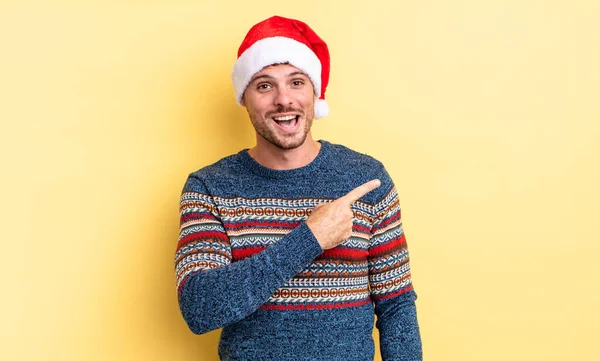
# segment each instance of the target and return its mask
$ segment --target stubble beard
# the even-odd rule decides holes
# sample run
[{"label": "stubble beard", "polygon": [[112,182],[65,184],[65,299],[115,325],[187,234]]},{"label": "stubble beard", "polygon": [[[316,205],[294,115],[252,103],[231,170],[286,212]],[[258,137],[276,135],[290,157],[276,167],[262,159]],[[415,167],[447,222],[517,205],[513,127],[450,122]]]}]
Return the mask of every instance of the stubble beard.
[{"label": "stubble beard", "polygon": [[[313,119],[313,113],[306,114],[304,125],[299,131],[293,134],[288,134],[278,135],[275,130],[268,126],[265,122],[270,122],[273,120],[269,117],[264,121],[256,121],[254,117],[249,113],[250,118],[253,126],[258,135],[270,143],[281,149],[286,150],[296,149],[297,148],[304,144],[312,125]],[[303,112],[300,116],[304,116]]]}]

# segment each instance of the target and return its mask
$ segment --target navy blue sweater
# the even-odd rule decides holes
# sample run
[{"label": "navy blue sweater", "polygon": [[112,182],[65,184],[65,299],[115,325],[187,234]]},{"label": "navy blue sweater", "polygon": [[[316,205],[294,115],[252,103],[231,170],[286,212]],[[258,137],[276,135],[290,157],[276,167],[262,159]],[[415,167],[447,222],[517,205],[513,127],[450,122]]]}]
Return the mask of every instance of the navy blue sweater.
[{"label": "navy blue sweater", "polygon": [[[244,150],[190,174],[183,189],[180,206],[180,234],[175,258],[178,298],[182,315],[192,331],[199,334],[223,327],[219,347],[220,360],[325,360],[329,361],[374,360],[374,347],[372,333],[375,314],[380,335],[380,350],[384,361],[401,360],[422,360],[421,341],[415,306],[416,295],[411,280],[407,245],[402,226],[398,195],[391,179],[381,163],[371,157],[325,141],[320,141],[322,146],[318,156],[306,166],[290,170],[273,170],[259,164]],[[314,206],[333,201],[365,182],[377,177],[383,184],[352,205],[354,216],[352,236],[337,247],[323,251],[305,222]]]}]

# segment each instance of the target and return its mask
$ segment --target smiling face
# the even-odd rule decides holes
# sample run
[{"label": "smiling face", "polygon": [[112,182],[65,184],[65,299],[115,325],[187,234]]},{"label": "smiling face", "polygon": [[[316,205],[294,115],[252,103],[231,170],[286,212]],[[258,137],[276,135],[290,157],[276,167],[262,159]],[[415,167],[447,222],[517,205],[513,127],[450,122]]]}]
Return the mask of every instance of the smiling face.
[{"label": "smiling face", "polygon": [[246,107],[248,114],[257,134],[257,146],[272,145],[285,150],[294,149],[303,145],[310,132],[314,116],[314,93],[313,86],[308,76],[297,68],[289,64],[279,64],[266,67],[253,76],[244,93],[241,104]]}]

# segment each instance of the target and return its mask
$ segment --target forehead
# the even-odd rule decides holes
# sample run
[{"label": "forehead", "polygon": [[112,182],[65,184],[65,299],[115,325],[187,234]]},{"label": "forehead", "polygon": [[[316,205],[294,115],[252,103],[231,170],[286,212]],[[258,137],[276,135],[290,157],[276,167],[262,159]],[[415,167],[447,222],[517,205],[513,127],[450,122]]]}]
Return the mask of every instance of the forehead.
[{"label": "forehead", "polygon": [[280,77],[284,77],[302,75],[308,77],[306,73],[300,69],[293,66],[293,65],[285,63],[286,64],[276,64],[270,65],[265,67],[255,74],[253,75],[252,79],[263,76],[267,76],[275,78]]}]

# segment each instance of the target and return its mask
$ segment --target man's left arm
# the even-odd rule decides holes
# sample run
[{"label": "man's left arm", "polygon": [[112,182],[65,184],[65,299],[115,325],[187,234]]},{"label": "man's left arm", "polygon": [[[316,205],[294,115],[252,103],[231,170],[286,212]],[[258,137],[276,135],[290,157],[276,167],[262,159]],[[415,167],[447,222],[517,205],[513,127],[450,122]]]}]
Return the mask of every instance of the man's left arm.
[{"label": "man's left arm", "polygon": [[374,205],[374,218],[369,254],[369,279],[372,299],[375,305],[375,310],[377,317],[376,325],[380,334],[380,349],[383,361],[422,361],[422,347],[415,302],[417,296],[412,286],[407,244],[402,226],[400,206],[397,192],[389,176],[385,172],[386,177],[382,177],[382,188],[386,189],[384,197]]}]

